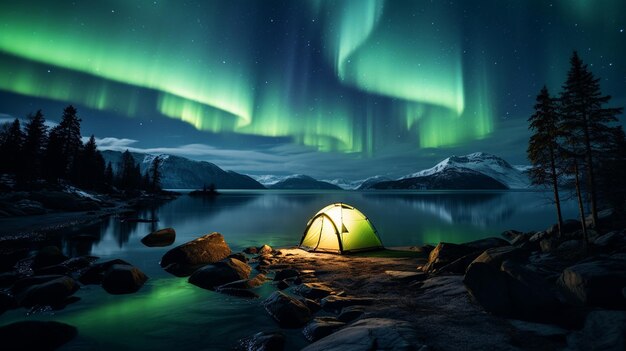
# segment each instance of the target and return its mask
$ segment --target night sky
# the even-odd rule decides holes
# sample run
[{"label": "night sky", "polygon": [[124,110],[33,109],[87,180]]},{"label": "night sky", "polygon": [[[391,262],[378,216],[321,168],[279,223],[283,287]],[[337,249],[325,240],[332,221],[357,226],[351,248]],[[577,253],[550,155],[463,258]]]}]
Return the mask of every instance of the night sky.
[{"label": "night sky", "polygon": [[0,119],[21,118],[41,107],[50,121],[58,121],[63,107],[72,102],[79,110],[84,135],[96,134],[101,148],[170,153],[213,162],[222,167],[249,174],[281,174],[302,173],[324,179],[338,178],[359,179],[375,175],[400,176],[425,168],[446,157],[480,151],[496,154],[515,164],[526,164],[527,122],[537,93],[544,84],[555,94],[565,79],[572,51],[577,49],[594,74],[602,79],[602,91],[613,96],[612,106],[626,106],[626,0],[501,1],[402,1],[396,0],[312,1],[127,1],[1,1],[0,6]]}]

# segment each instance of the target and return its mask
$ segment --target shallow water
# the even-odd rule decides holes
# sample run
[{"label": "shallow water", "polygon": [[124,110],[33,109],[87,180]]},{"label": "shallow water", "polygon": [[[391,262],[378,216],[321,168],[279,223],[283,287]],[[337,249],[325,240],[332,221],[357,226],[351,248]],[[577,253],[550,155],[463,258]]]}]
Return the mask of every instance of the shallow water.
[{"label": "shallow water", "polygon": [[[27,317],[25,309],[12,310],[0,316],[0,324],[23,319],[59,320],[79,327],[79,336],[61,349],[68,350],[96,349],[179,350],[231,349],[237,339],[264,330],[278,329],[276,325],[260,305],[260,301],[231,297],[204,290],[187,283],[185,278],[176,278],[163,271],[157,263],[168,248],[147,248],[139,240],[153,229],[175,227],[177,234],[174,246],[214,231],[221,232],[233,251],[266,243],[275,247],[297,245],[309,218],[329,203],[344,202],[359,208],[376,227],[384,245],[389,247],[434,244],[440,241],[463,242],[498,235],[506,229],[541,230],[553,223],[555,215],[547,193],[533,192],[434,192],[260,191],[226,191],[215,199],[182,196],[163,205],[141,211],[139,218],[159,218],[159,223],[121,223],[118,218],[110,218],[101,223],[80,231],[97,237],[97,241],[85,243],[62,239],[60,243],[67,255],[95,255],[104,259],[121,258],[139,267],[151,278],[139,292],[129,295],[109,295],[98,286],[85,286],[75,295],[82,299],[60,311],[35,313]],[[297,349],[307,344],[299,330],[287,331],[287,349]],[[576,210],[572,201],[563,204],[564,218],[575,218]],[[263,299],[274,290],[269,283],[257,290]]]}]

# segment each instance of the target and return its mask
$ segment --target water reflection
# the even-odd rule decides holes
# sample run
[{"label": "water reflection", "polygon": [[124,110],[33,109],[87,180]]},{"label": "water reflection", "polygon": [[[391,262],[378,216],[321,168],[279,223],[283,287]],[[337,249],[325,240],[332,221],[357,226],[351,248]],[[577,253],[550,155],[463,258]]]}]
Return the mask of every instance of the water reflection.
[{"label": "water reflection", "polygon": [[[138,218],[158,218],[158,223],[121,222],[118,217],[111,217],[98,224],[82,229],[81,233],[94,240],[65,240],[68,253],[81,254],[111,255],[119,251],[129,251],[141,252],[145,249],[138,241],[144,235],[159,228],[174,227],[177,232],[176,245],[213,231],[221,232],[234,250],[263,243],[281,246],[296,245],[309,218],[328,203],[345,202],[357,207],[369,217],[377,228],[385,245],[390,246],[416,245],[441,241],[460,242],[498,234],[505,229],[540,230],[553,223],[553,210],[545,194],[533,192],[359,192],[335,191],[313,192],[284,191],[232,191],[213,198],[183,195],[174,201],[140,209],[137,213]],[[563,207],[565,217],[575,217],[574,202],[564,202]]]}]

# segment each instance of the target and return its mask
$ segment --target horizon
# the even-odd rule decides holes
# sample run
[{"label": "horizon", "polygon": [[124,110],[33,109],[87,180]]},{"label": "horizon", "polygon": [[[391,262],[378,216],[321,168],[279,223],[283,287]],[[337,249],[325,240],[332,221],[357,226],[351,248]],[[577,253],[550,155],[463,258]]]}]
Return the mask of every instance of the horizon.
[{"label": "horizon", "polygon": [[422,3],[403,1],[370,1],[331,3],[320,2],[293,3],[284,1],[217,3],[154,2],[78,4],[31,1],[0,5],[0,21],[5,24],[0,40],[0,121],[21,118],[41,108],[50,124],[59,121],[63,107],[74,103],[82,120],[82,135],[96,135],[100,149],[170,154],[216,164],[221,168],[251,175],[280,175],[303,174],[319,179],[364,179],[378,175],[396,178],[431,167],[447,157],[484,151],[502,158],[513,165],[527,165],[526,147],[530,134],[527,121],[540,88],[547,84],[552,94],[558,94],[574,49],[600,81],[603,93],[613,96],[609,106],[626,106],[625,22],[620,16],[626,9],[625,2],[607,1],[593,8],[583,2],[555,1],[551,3],[538,2]]}]

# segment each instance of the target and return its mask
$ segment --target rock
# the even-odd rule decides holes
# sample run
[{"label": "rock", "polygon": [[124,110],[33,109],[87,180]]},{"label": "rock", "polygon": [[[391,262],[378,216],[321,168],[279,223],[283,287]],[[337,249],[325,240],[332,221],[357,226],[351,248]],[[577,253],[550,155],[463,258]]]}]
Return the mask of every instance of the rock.
[{"label": "rock", "polygon": [[56,349],[73,339],[77,334],[77,329],[67,324],[51,321],[21,321],[0,327],[0,340],[2,340],[2,346],[4,350],[51,350]]},{"label": "rock", "polygon": [[297,294],[309,299],[320,299],[335,293],[333,289],[323,283],[303,283],[297,287],[294,291]]},{"label": "rock", "polygon": [[16,272],[12,271],[13,272],[8,272],[0,273],[0,289],[3,288],[9,287],[21,277],[21,275]]},{"label": "rock", "polygon": [[160,264],[166,271],[177,276],[189,276],[197,269],[207,264],[218,262],[227,257],[231,254],[231,250],[224,240],[223,236],[218,233],[212,233],[183,244],[168,251],[162,258]]},{"label": "rock", "polygon": [[334,317],[316,317],[303,328],[303,333],[305,337],[308,341],[313,342],[331,334],[345,325],[345,323],[340,321]]},{"label": "rock", "polygon": [[288,288],[290,286],[288,282],[286,280],[282,280],[277,283],[277,287],[279,290],[283,290]]},{"label": "rock", "polygon": [[249,247],[245,248],[243,252],[247,254],[256,254],[258,253],[258,249],[255,247]]},{"label": "rock", "polygon": [[360,306],[348,306],[343,308],[339,314],[338,319],[339,320],[346,323],[352,322],[362,316],[365,312],[365,310]]},{"label": "rock", "polygon": [[321,305],[317,302],[314,300],[306,298],[305,297],[302,301],[309,309],[312,313],[315,313],[321,310]]},{"label": "rock", "polygon": [[555,238],[551,237],[548,237],[544,238],[539,241],[539,246],[542,253],[550,252],[554,249],[558,242]]},{"label": "rock", "polygon": [[474,248],[463,245],[448,243],[441,242],[430,252],[428,261],[423,269],[425,272],[429,272],[434,271],[450,263],[459,258],[476,251]]},{"label": "rock", "polygon": [[33,269],[56,265],[62,263],[69,258],[63,254],[58,247],[54,246],[48,246],[39,250],[37,254],[35,255],[32,266]]},{"label": "rock", "polygon": [[567,240],[558,245],[557,250],[558,251],[565,251],[582,250],[583,248],[583,242],[582,240],[574,239],[570,239],[572,240]]},{"label": "rock", "polygon": [[326,351],[359,351],[382,350],[398,350],[405,351],[422,349],[423,345],[419,343],[415,331],[408,322],[383,318],[370,318],[361,320],[311,344],[303,349],[303,351],[325,350]]},{"label": "rock", "polygon": [[111,260],[99,263],[96,263],[84,269],[80,274],[78,279],[80,283],[85,285],[94,284],[101,284],[105,272],[112,266],[116,264],[127,265],[133,265],[123,260],[119,259]]},{"label": "rock", "polygon": [[152,247],[164,247],[173,244],[176,238],[176,231],[172,228],[165,228],[150,233],[141,239],[141,241],[145,246]]},{"label": "rock", "polygon": [[514,239],[515,240],[520,237],[524,236],[524,233],[516,230],[508,230],[503,232],[502,231],[501,236],[510,241],[511,243]]},{"label": "rock", "polygon": [[213,290],[217,287],[232,282],[248,278],[251,271],[251,267],[241,261],[231,258],[227,258],[223,260],[212,264],[209,264],[195,271],[189,278],[189,282],[195,285],[205,289]]},{"label": "rock", "polygon": [[282,328],[297,328],[306,324],[311,318],[311,312],[307,306],[300,301],[281,292],[275,292],[266,299],[263,304],[266,310],[279,324]]},{"label": "rock", "polygon": [[626,285],[626,265],[623,260],[608,258],[602,258],[588,262],[580,263],[565,269],[558,280],[558,284],[569,301],[576,305],[582,305],[594,307],[601,307],[609,309],[626,309],[626,300],[622,294],[622,290]]},{"label": "rock", "polygon": [[464,246],[468,246],[478,250],[484,251],[484,250],[496,247],[508,246],[511,244],[506,240],[495,237],[487,237],[489,238],[481,239],[469,242],[463,244]]},{"label": "rock", "polygon": [[34,274],[37,275],[68,275],[72,272],[67,267],[61,264],[58,265],[48,266],[34,270]]},{"label": "rock", "polygon": [[485,250],[470,264],[479,263],[484,263],[492,266],[498,270],[503,261],[507,260],[516,259],[520,260],[525,258],[529,255],[523,250],[513,246],[504,246]]},{"label": "rock", "polygon": [[575,350],[610,350],[621,351],[626,349],[626,311],[612,311],[598,310],[592,312],[588,315],[583,328],[579,331],[571,334],[568,338],[568,349]]},{"label": "rock", "polygon": [[370,298],[354,297],[344,297],[336,295],[331,295],[326,297],[321,300],[321,305],[323,309],[329,311],[334,312],[338,312],[343,308],[349,306],[353,306],[358,305],[360,306],[371,305],[374,303],[374,299]]},{"label": "rock", "polygon": [[228,256],[228,258],[231,258],[236,259],[242,262],[246,263],[248,262],[248,258],[242,253],[238,252],[240,253],[235,253]]},{"label": "rock", "polygon": [[[481,254],[480,251],[476,251],[459,258],[444,266],[439,268],[436,272],[436,274],[464,274],[468,266]],[[421,280],[415,280],[418,281],[422,281],[428,278],[428,274],[422,272]]]},{"label": "rock", "polygon": [[103,289],[111,294],[126,294],[133,293],[139,290],[148,279],[148,277],[140,270],[132,265],[120,264],[113,264],[104,274],[102,284]]},{"label": "rock", "polygon": [[46,210],[40,202],[26,199],[23,199],[15,203],[15,208],[20,211],[25,215],[38,215],[46,213]]},{"label": "rock", "polygon": [[273,250],[270,246],[265,244],[266,245],[261,246],[258,250],[258,254],[261,255],[268,255],[272,253],[273,251]]},{"label": "rock", "polygon": [[264,332],[260,332],[250,337],[242,339],[239,341],[236,349],[244,351],[283,351],[285,342],[285,337],[283,333],[279,331],[272,331],[268,332],[266,331]]},{"label": "rock", "polygon": [[293,278],[299,276],[300,273],[296,270],[287,268],[289,269],[284,269],[277,272],[274,278],[274,281],[280,281],[286,279]]},{"label": "rock", "polygon": [[248,289],[257,287],[265,283],[267,277],[263,274],[259,274],[253,278],[249,279],[243,279],[235,281],[219,286],[219,288],[227,288],[244,289]]},{"label": "rock", "polygon": [[79,285],[71,277],[62,276],[51,280],[30,286],[18,294],[16,296],[21,306],[29,307],[37,305],[45,305],[58,306],[63,304],[66,299],[72,295],[79,289]]},{"label": "rock", "polygon": [[11,292],[15,295],[19,294],[23,292],[29,288],[35,285],[41,284],[56,279],[65,277],[62,275],[42,275],[40,276],[31,276],[22,278],[15,281],[11,287]]},{"label": "rock", "polygon": [[246,289],[233,288],[225,287],[227,288],[218,287],[216,290],[217,292],[228,295],[245,298],[259,298],[260,296],[254,292],[250,290]]},{"label": "rock", "polygon": [[85,268],[89,266],[99,258],[92,256],[81,256],[79,257],[74,257],[67,260],[62,263],[62,265],[66,267],[72,272],[74,272]]},{"label": "rock", "polygon": [[463,281],[464,284],[471,296],[488,312],[500,315],[511,315],[511,301],[508,292],[507,274],[500,271],[497,266],[487,263],[474,261],[468,268]]},{"label": "rock", "polygon": [[530,237],[528,240],[530,241],[528,242],[534,242],[538,243],[545,238],[551,237],[552,235],[552,234],[545,231],[539,231],[541,232],[537,232],[531,236]]},{"label": "rock", "polygon": [[603,235],[595,239],[594,244],[599,247],[604,249],[608,249],[608,250],[617,248],[626,245],[626,230],[619,231],[613,231]]}]

